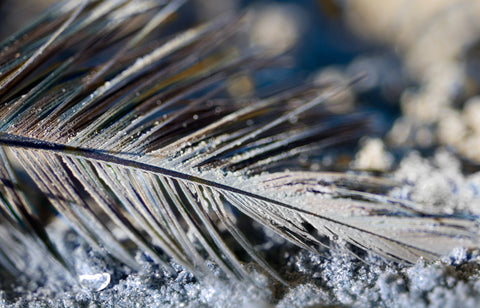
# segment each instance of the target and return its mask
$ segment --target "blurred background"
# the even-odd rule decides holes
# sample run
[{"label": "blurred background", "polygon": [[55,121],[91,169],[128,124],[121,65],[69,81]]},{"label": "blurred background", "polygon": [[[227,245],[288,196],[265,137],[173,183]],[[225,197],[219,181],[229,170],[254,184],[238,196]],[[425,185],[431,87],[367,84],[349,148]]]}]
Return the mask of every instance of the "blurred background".
[{"label": "blurred background", "polygon": [[[215,16],[231,12],[248,12],[250,23],[250,41],[263,47],[273,55],[286,54],[294,60],[288,70],[272,70],[265,72],[264,79],[273,82],[277,79],[290,84],[297,84],[310,80],[321,82],[347,82],[362,76],[361,80],[354,83],[344,98],[351,106],[373,112],[380,123],[379,133],[373,141],[378,149],[388,148],[398,158],[413,148],[427,155],[439,147],[447,148],[457,155],[473,170],[477,170],[480,162],[480,105],[479,89],[480,77],[480,1],[444,0],[427,0],[423,1],[405,0],[301,0],[294,1],[213,0],[191,0],[182,8],[184,16],[188,16],[190,22],[207,20]],[[3,40],[56,0],[0,0],[0,15],[2,19],[0,36]],[[243,86],[235,93],[243,93],[247,91],[249,80],[242,80]],[[263,76],[257,77],[256,82],[261,82]],[[367,140],[364,147],[369,147],[371,142]],[[389,167],[376,166],[380,169]]]}]

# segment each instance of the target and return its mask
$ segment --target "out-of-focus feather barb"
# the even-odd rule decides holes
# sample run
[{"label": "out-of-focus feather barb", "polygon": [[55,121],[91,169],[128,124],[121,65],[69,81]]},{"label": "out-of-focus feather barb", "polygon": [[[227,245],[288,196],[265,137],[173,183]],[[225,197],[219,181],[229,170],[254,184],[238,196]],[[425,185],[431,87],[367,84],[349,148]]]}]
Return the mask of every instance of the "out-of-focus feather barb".
[{"label": "out-of-focus feather barb", "polygon": [[[242,18],[220,18],[182,31],[163,27],[184,1],[66,1],[55,6],[30,27],[5,41],[0,50],[0,145],[0,194],[0,265],[12,274],[26,266],[22,261],[25,247],[51,256],[75,273],[68,259],[52,242],[46,229],[46,208],[64,218],[74,230],[93,246],[105,251],[134,269],[137,265],[131,251],[120,238],[125,236],[159,263],[167,265],[170,257],[199,275],[208,273],[204,259],[214,260],[229,276],[243,279],[250,277],[238,257],[239,249],[277,279],[282,280],[249,240],[248,230],[241,229],[237,223],[238,215],[245,215],[301,247],[315,251],[325,243],[321,239],[326,236],[397,261],[413,262],[421,256],[428,259],[436,258],[457,246],[478,247],[477,225],[473,219],[449,217],[417,212],[405,201],[388,197],[388,191],[397,184],[386,179],[346,174],[308,171],[308,162],[335,148],[354,143],[369,130],[370,119],[361,113],[334,114],[323,105],[342,92],[345,84],[326,87],[306,86],[262,98],[240,99],[229,97],[225,90],[229,77],[250,74],[273,62],[239,43],[244,24]],[[27,173],[48,202],[36,204],[26,191],[23,173]]]}]

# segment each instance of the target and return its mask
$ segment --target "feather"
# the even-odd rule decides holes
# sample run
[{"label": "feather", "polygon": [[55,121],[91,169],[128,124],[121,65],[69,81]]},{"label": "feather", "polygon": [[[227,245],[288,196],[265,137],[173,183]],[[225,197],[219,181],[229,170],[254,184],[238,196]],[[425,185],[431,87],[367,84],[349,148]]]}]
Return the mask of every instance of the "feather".
[{"label": "feather", "polygon": [[[18,257],[22,252],[17,242],[47,253],[76,275],[75,269],[51,241],[42,218],[45,205],[35,205],[19,182],[20,172],[26,172],[54,209],[71,227],[94,247],[100,247],[117,259],[134,268],[138,266],[130,251],[113,231],[119,229],[141,250],[149,254],[158,263],[169,267],[169,257],[192,270],[200,277],[208,273],[204,259],[213,259],[229,277],[248,279],[249,275],[236,252],[239,248],[264,270],[280,281],[286,283],[269,264],[237,223],[238,215],[245,215],[300,247],[318,252],[324,236],[400,262],[413,262],[420,257],[435,259],[457,246],[478,248],[477,224],[474,217],[450,217],[416,211],[408,201],[390,198],[387,193],[399,184],[388,179],[350,174],[306,171],[299,158],[314,159],[326,151],[354,143],[370,130],[371,119],[363,113],[335,114],[324,107],[348,85],[305,86],[260,98],[242,100],[224,95],[227,77],[249,74],[276,61],[241,45],[245,19],[228,16],[160,37],[151,33],[164,24],[185,1],[67,1],[54,7],[31,27],[8,39],[2,46],[0,73],[0,123],[1,229],[0,264],[11,272],[24,267]],[[234,238],[235,248],[227,239]]]}]

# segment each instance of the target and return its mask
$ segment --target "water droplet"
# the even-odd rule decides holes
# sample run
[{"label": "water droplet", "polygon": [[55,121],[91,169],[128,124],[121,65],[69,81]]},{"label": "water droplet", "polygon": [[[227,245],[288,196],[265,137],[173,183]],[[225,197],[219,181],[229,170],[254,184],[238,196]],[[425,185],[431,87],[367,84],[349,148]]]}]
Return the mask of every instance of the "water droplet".
[{"label": "water droplet", "polygon": [[81,285],[85,288],[95,291],[100,291],[106,288],[109,284],[111,279],[110,274],[103,272],[105,273],[92,274],[88,274],[80,275],[79,277],[79,281]]}]

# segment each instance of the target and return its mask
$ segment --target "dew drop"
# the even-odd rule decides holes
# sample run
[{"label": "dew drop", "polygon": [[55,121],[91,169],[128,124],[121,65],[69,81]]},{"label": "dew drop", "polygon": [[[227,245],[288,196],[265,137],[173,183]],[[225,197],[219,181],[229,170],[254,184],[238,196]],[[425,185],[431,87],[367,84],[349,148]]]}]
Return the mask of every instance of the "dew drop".
[{"label": "dew drop", "polygon": [[105,273],[89,274],[79,275],[79,281],[80,283],[83,287],[93,291],[100,291],[106,288],[109,284],[111,279],[110,274],[103,272]]}]

